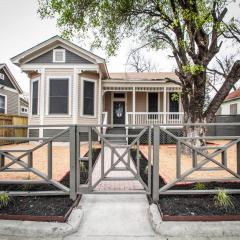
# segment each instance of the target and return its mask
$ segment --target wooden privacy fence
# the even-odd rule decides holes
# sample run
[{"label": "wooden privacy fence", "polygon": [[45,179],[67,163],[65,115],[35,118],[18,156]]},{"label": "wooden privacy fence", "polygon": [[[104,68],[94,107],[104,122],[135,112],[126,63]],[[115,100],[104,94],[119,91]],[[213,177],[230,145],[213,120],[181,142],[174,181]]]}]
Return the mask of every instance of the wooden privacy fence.
[{"label": "wooden privacy fence", "polygon": [[[28,117],[21,116],[0,114],[0,125],[22,125],[27,125],[28,123]],[[0,137],[27,137],[27,128],[25,127],[21,128],[15,128],[17,129],[11,128],[0,128]],[[10,144],[11,142],[12,141],[4,140],[0,140],[0,146],[3,145]]]}]

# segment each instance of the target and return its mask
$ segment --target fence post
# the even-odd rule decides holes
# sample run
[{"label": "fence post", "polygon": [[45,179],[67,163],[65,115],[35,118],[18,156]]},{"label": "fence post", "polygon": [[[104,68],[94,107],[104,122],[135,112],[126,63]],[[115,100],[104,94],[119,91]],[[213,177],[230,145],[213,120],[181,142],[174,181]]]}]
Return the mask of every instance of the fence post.
[{"label": "fence post", "polygon": [[180,178],[181,174],[181,145],[180,141],[177,141],[176,150],[176,177],[179,178]]},{"label": "fence post", "polygon": [[160,143],[160,127],[158,126],[154,126],[153,130],[154,134],[153,143],[153,201],[155,202],[159,200],[159,161]]},{"label": "fence post", "polygon": [[77,190],[76,181],[76,170],[77,152],[77,145],[76,136],[77,132],[76,129],[76,125],[72,125],[74,126],[71,126],[69,131],[70,143],[70,198],[73,200],[75,200],[77,195],[76,190]]},{"label": "fence post", "polygon": [[0,154],[0,166],[1,168],[4,167],[5,163],[5,156],[2,154]]},{"label": "fence post", "polygon": [[239,174],[240,176],[240,142],[238,142],[237,145],[237,174]]}]

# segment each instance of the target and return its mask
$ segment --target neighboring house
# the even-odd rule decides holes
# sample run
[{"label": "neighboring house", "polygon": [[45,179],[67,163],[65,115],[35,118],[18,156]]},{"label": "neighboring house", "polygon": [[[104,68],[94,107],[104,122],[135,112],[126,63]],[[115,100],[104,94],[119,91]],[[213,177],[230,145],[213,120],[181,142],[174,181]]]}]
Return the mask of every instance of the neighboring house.
[{"label": "neighboring house", "polygon": [[240,114],[240,89],[239,89],[230,93],[226,98],[219,109],[217,113],[217,115],[236,115]]},{"label": "neighboring house", "polygon": [[20,115],[24,116],[28,116],[29,109],[29,105],[28,101],[21,97],[20,98]]},{"label": "neighboring house", "polygon": [[[177,76],[173,73],[109,73],[104,59],[58,36],[55,36],[19,54],[11,59],[13,63],[21,68],[23,72],[27,73],[30,79],[30,98],[29,125],[84,124],[136,124],[159,123],[181,123],[183,115],[181,103],[173,99],[172,94],[177,92],[181,92],[181,87],[167,79],[179,81]],[[30,135],[47,136],[53,133],[58,128],[53,126],[52,131],[45,129],[29,129]]]},{"label": "neighboring house", "polygon": [[2,114],[15,115],[21,115],[21,110],[20,105],[21,107],[20,98],[20,94],[22,94],[23,93],[15,78],[14,78],[6,64],[0,64],[0,113]]}]

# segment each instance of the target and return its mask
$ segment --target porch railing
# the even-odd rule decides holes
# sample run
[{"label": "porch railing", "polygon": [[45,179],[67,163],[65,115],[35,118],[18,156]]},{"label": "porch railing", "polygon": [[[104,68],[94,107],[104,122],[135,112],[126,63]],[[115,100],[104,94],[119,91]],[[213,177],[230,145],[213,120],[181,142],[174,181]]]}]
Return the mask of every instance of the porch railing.
[{"label": "porch railing", "polygon": [[134,112],[127,112],[126,115],[126,124],[135,124],[139,125],[146,124],[181,124],[183,123],[183,119],[184,113],[182,112]]}]

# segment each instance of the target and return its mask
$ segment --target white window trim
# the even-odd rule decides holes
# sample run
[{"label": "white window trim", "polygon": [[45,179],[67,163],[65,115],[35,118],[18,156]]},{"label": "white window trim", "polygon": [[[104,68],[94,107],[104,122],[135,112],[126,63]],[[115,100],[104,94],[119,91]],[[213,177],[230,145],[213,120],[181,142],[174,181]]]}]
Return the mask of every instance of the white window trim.
[{"label": "white window trim", "polygon": [[[39,99],[40,93],[40,78],[39,76],[37,77],[33,79],[32,79],[31,83],[31,87],[30,100],[30,107],[31,113],[30,111],[30,116],[39,116],[40,108],[40,104],[38,103],[40,103]],[[38,98],[37,103],[38,101],[37,108],[37,114],[32,114],[32,109],[33,111],[32,106],[32,101],[33,87],[33,83],[35,82],[38,81]]]},{"label": "white window trim", "polygon": [[5,79],[5,75],[2,73],[0,73],[0,79],[4,81]]},{"label": "white window trim", "polygon": [[[65,49],[53,49],[53,63],[65,63],[66,57],[66,53]],[[61,61],[57,61],[56,58],[56,52],[62,52],[63,54],[63,60]]]},{"label": "white window trim", "polygon": [[[47,95],[46,108],[46,115],[49,116],[54,117],[71,116],[72,112],[72,80],[71,76],[48,76],[47,79],[47,86],[46,91]],[[50,84],[50,79],[60,80],[64,80],[68,79],[69,96],[68,107],[68,113],[66,114],[61,113],[59,114],[55,114],[49,113],[49,104],[50,98],[49,94]]]},{"label": "white window trim", "polygon": [[[96,118],[96,112],[97,96],[97,80],[93,79],[85,78],[86,77],[82,78],[81,79],[81,93],[80,110],[80,117],[89,118]],[[86,81],[93,82],[94,84],[94,115],[87,115],[83,114],[83,108],[84,104],[83,106],[84,100],[84,91],[83,93],[84,87],[84,81]]]},{"label": "white window trim", "polygon": [[4,113],[5,114],[7,114],[7,95],[1,94],[0,95],[1,97],[2,95],[5,99],[5,105],[4,108],[5,106]]},{"label": "white window trim", "polygon": [[[20,106],[21,110],[21,113],[26,114],[28,113],[28,108],[24,106]],[[27,111],[22,111],[22,109],[26,110]]]}]

